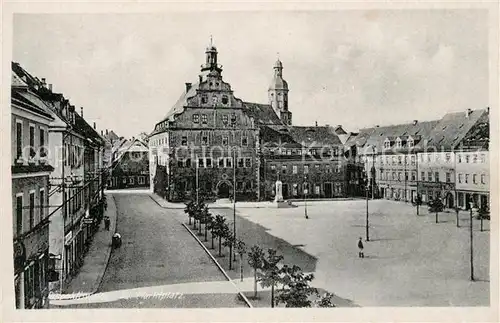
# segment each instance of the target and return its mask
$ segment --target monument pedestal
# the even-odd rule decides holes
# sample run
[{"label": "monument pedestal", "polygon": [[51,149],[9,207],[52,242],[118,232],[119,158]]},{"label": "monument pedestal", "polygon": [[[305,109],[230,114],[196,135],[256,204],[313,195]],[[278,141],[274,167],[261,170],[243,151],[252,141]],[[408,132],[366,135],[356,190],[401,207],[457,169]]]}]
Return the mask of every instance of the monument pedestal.
[{"label": "monument pedestal", "polygon": [[272,203],[272,207],[275,208],[291,208],[296,207],[298,206],[294,205],[290,202],[285,201],[281,200],[282,201],[273,201]]}]

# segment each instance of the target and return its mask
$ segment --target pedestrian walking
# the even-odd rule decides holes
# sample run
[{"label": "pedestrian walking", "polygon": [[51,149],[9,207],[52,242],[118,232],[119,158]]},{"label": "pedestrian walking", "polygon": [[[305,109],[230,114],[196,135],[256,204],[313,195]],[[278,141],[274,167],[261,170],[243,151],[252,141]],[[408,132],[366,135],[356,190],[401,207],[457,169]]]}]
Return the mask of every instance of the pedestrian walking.
[{"label": "pedestrian walking", "polygon": [[109,231],[110,227],[110,220],[108,216],[105,216],[104,218],[105,226],[105,230]]},{"label": "pedestrian walking", "polygon": [[359,251],[358,256],[360,258],[364,258],[364,250],[363,252],[364,246],[362,241],[362,237],[360,237],[358,241],[358,247]]}]

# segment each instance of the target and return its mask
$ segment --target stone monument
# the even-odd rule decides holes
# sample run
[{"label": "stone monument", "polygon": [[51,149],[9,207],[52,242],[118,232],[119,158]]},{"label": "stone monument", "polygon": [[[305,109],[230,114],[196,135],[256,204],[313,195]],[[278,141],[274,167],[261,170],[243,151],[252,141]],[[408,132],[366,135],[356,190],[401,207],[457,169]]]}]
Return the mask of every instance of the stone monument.
[{"label": "stone monument", "polygon": [[275,184],[275,197],[273,202],[273,206],[279,208],[287,208],[296,207],[296,205],[294,205],[290,202],[287,202],[283,200],[282,186],[283,185],[281,181],[277,180]]}]

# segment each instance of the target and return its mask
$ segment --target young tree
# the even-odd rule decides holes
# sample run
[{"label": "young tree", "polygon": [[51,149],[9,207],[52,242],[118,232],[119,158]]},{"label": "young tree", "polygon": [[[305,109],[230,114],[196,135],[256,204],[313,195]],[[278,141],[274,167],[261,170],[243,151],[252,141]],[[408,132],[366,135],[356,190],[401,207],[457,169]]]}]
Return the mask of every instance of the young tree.
[{"label": "young tree", "polygon": [[435,213],[435,222],[438,223],[439,221],[438,217],[438,213],[443,211],[444,209],[444,205],[440,198],[436,198],[430,203],[429,212],[431,213]]},{"label": "young tree", "polygon": [[321,296],[318,292],[317,295],[318,298],[317,298],[314,303],[315,307],[323,307],[321,308],[335,307],[335,306],[332,301],[333,296],[335,296],[331,293],[327,292]]},{"label": "young tree", "polygon": [[192,215],[194,211],[194,208],[196,203],[193,201],[189,201],[186,205],[184,211],[188,216],[189,221],[188,224],[191,225],[191,221]]},{"label": "young tree", "polygon": [[228,229],[226,232],[225,230],[224,241],[223,245],[226,247],[229,247],[229,270],[232,270],[232,261],[233,251],[233,247],[235,243],[235,239],[234,234],[228,227]]},{"label": "young tree", "polygon": [[263,251],[260,247],[255,245],[251,249],[247,256],[248,256],[248,264],[253,268],[254,274],[254,298],[257,298],[257,272],[262,269],[263,265],[264,252]]},{"label": "young tree", "polygon": [[207,235],[208,227],[210,224],[212,216],[207,207],[206,204],[202,212],[202,217],[204,225],[204,241],[207,242],[208,240]]},{"label": "young tree", "polygon": [[216,248],[214,246],[215,230],[215,226],[216,222],[215,223],[215,218],[211,213],[210,216],[208,220],[208,229],[210,230],[211,234],[211,249],[212,249]]},{"label": "young tree", "polygon": [[243,281],[243,257],[246,252],[246,247],[245,243],[241,240],[238,240],[235,245],[236,250],[239,256],[240,275],[240,281]]},{"label": "young tree", "polygon": [[483,228],[483,220],[485,219],[489,220],[490,218],[490,211],[489,204],[487,203],[483,203],[480,207],[478,211],[478,216],[480,220],[480,230],[481,232],[484,231]]},{"label": "young tree", "polygon": [[229,231],[229,228],[224,217],[220,215],[216,215],[215,220],[214,229],[214,233],[217,238],[218,238],[219,244],[219,257],[222,257],[222,249],[221,251],[222,243],[222,239],[227,236],[227,232]]},{"label": "young tree", "polygon": [[312,302],[308,297],[314,294],[317,294],[317,290],[309,285],[309,284],[314,278],[313,274],[304,274],[301,269],[301,268],[295,265],[291,266],[285,265],[280,269],[282,289],[278,291],[278,295],[276,300],[277,304],[284,303],[286,307],[311,307]]},{"label": "young tree", "polygon": [[262,271],[258,273],[260,283],[262,287],[271,287],[271,307],[273,308],[275,304],[274,292],[276,287],[280,281],[280,269],[277,264],[283,259],[283,255],[277,255],[276,250],[270,248],[266,257],[263,258],[263,262]]}]

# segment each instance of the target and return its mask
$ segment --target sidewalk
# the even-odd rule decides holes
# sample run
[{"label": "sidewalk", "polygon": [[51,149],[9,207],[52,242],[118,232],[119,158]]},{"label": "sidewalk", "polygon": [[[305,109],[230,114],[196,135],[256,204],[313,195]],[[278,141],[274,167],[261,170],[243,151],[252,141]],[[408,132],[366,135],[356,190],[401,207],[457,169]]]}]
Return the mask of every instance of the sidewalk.
[{"label": "sidewalk", "polygon": [[99,226],[99,230],[95,234],[89,249],[84,259],[84,263],[80,269],[76,277],[74,277],[64,291],[64,295],[52,295],[51,299],[67,299],[84,297],[95,293],[98,289],[107,266],[111,251],[111,240],[116,228],[117,211],[115,201],[113,195],[108,192],[106,195],[107,199],[107,209],[103,214],[109,216],[110,220],[110,230],[106,231],[103,223]]},{"label": "sidewalk", "polygon": [[161,197],[155,193],[150,193],[149,195],[153,201],[154,201],[161,207],[167,209],[185,209],[186,205],[183,203],[173,203],[169,202]]}]

